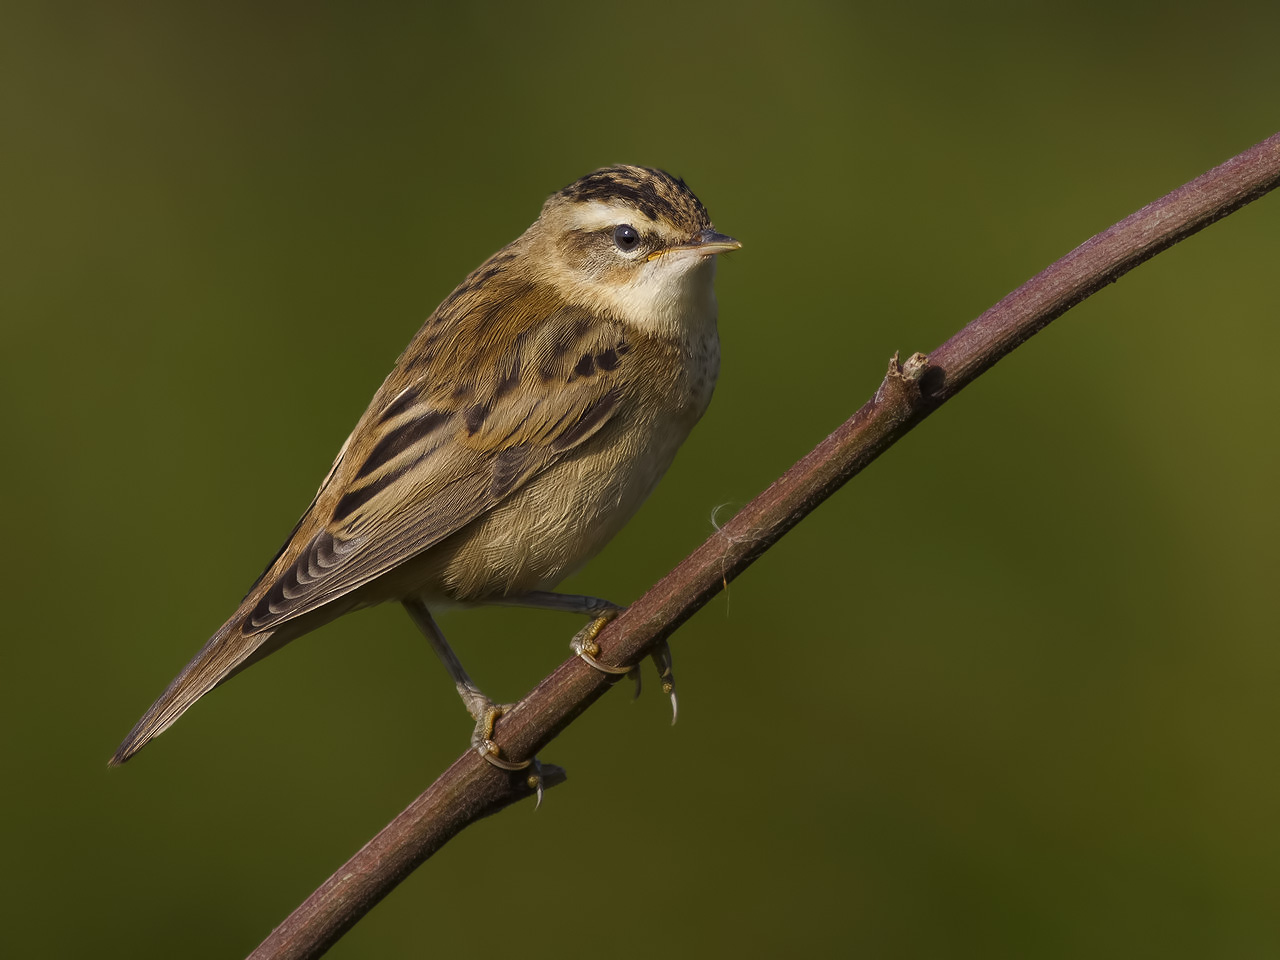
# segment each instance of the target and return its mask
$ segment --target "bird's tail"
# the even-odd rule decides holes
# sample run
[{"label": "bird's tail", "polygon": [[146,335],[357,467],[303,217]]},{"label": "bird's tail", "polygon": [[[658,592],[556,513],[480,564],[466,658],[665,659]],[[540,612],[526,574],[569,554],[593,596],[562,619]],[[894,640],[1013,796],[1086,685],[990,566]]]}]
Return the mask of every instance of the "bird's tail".
[{"label": "bird's tail", "polygon": [[173,681],[132,729],[109,762],[112,767],[124,763],[146,744],[168,728],[202,696],[245,667],[278,648],[281,643],[270,643],[274,632],[270,630],[246,635],[242,630],[242,617],[238,614],[219,629]]}]

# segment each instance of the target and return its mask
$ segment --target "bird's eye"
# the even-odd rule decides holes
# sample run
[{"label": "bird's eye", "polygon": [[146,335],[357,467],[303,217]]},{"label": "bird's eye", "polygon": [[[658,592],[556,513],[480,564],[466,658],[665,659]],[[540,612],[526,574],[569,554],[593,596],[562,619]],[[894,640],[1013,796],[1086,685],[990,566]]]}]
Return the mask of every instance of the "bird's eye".
[{"label": "bird's eye", "polygon": [[636,249],[640,241],[640,235],[634,227],[628,224],[621,224],[615,228],[613,237],[615,245],[621,252],[630,253]]}]

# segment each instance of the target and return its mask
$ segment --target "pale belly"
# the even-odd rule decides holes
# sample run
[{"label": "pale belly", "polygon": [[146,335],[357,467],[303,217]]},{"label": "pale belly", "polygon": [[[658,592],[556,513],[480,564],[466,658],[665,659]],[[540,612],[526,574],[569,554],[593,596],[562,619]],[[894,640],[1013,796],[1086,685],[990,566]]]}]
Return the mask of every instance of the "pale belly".
[{"label": "pale belly", "polygon": [[634,423],[603,431],[579,451],[533,478],[506,500],[443,541],[363,587],[352,599],[358,607],[418,595],[430,605],[471,604],[537,590],[550,590],[594,556],[628,522],[664,474],[695,421],[686,415],[640,430]]},{"label": "pale belly", "polygon": [[436,562],[426,585],[428,594],[439,588],[442,599],[465,602],[551,589],[598,553],[633,516],[667,470],[691,426],[671,424],[642,438],[633,430],[612,438],[546,470],[498,507],[431,550]]}]

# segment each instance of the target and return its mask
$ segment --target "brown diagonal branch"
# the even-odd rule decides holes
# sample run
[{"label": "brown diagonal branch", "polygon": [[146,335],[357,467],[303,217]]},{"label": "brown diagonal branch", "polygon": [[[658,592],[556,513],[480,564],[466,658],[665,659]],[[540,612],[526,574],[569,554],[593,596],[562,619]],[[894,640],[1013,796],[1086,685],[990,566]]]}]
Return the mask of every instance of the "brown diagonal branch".
[{"label": "brown diagonal branch", "polygon": [[[812,510],[946,400],[1065,311],[1147,259],[1273,189],[1280,181],[1280,132],[1096,235],[997,303],[926,358],[918,354],[900,366],[896,357],[875,396],[817,447],[756,498],[600,634],[603,660],[612,663],[637,663]],[[468,824],[531,793],[527,778],[500,772],[469,750],[411,805],[330,878],[259,946],[250,959],[317,958],[421,862]],[[507,757],[534,756],[615,681],[574,658],[566,661],[501,720],[497,737]],[[563,779],[559,771],[547,784]]]}]

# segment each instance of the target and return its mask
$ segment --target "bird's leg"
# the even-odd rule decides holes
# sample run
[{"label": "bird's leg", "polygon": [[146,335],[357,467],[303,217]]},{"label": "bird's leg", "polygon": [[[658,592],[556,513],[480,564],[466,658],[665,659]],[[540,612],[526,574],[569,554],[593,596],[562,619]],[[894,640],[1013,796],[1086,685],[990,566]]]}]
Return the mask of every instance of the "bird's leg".
[{"label": "bird's leg", "polygon": [[591,621],[573,637],[570,645],[572,651],[597,670],[605,673],[619,675],[632,673],[635,668],[631,666],[617,666],[605,664],[596,659],[601,651],[594,639],[605,626],[625,609],[604,599],[580,595],[559,594],[543,591],[535,591],[492,601],[501,604],[570,612],[592,617]]},{"label": "bird's leg", "polygon": [[[492,739],[495,722],[510,706],[496,704],[481,692],[466,672],[424,603],[416,598],[402,601],[410,616],[427,638],[436,654],[447,669],[468,712],[476,723],[470,744],[491,764],[505,770],[516,771],[537,765],[536,759],[514,762],[502,759],[498,746]],[[537,789],[541,801],[541,782],[539,778]]]},{"label": "bird's leg", "polygon": [[[581,595],[559,594],[540,590],[487,602],[576,613],[592,617],[591,621],[571,639],[570,649],[592,667],[603,673],[630,676],[635,680],[635,697],[639,696],[641,688],[639,665],[619,666],[605,664],[598,659],[601,650],[594,640],[603,628],[625,609],[607,600]],[[664,691],[671,699],[674,724],[678,711],[678,706],[672,669],[672,659],[669,647],[664,640],[651,656],[658,670]]]}]

